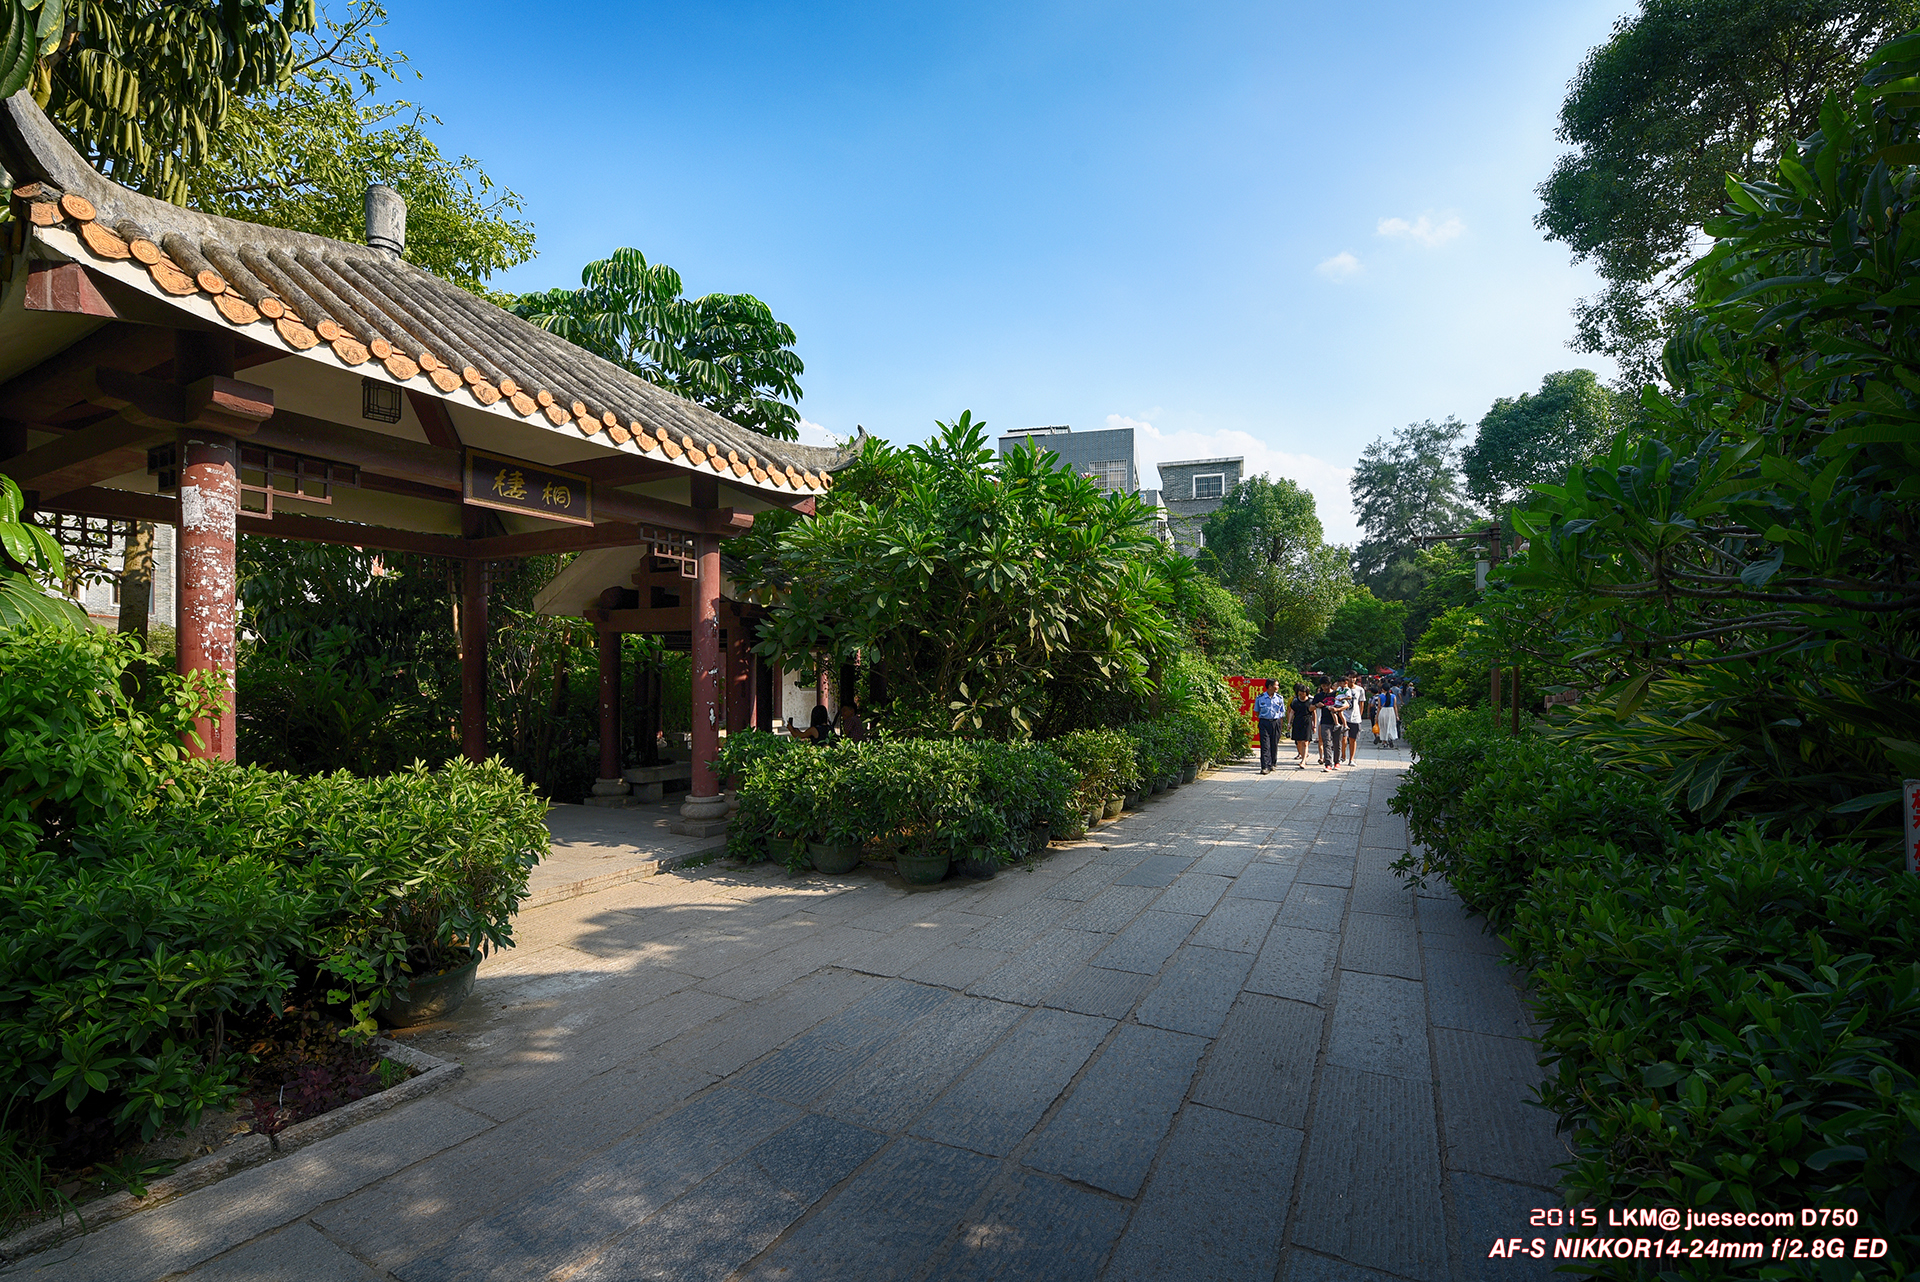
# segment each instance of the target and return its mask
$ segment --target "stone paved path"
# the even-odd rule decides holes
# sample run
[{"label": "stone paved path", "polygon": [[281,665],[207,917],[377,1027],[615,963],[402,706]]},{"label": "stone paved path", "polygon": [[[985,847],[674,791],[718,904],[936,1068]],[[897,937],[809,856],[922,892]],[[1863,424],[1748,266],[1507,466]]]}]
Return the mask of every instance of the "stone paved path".
[{"label": "stone paved path", "polygon": [[1522,1103],[1537,1078],[1523,1005],[1491,942],[1442,890],[1415,897],[1387,869],[1406,846],[1404,825],[1385,808],[1405,757],[1363,747],[1359,768],[1335,774],[1227,768],[1047,856],[1036,869],[916,893],[869,871],[835,879],[713,867],[632,882],[522,914],[519,948],[486,964],[474,1000],[418,1044],[468,1065],[457,1086],[18,1266],[7,1275],[115,1282],[176,1277],[215,1280],[722,1279],[1251,1279],[1325,1282],[1540,1277],[1552,1264],[1486,1259],[1494,1239],[1535,1236],[1527,1211],[1554,1204],[1552,1165],[1564,1159],[1547,1115]]}]

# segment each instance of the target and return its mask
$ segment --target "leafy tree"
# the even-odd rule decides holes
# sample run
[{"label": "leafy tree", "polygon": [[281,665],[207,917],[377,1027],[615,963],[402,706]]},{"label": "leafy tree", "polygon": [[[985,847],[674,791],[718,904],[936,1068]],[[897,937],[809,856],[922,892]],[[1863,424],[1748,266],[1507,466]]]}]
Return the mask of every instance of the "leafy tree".
[{"label": "leafy tree", "polygon": [[9,97],[27,85],[40,59],[51,55],[58,49],[64,33],[65,7],[63,0],[7,0],[0,10],[0,98]]},{"label": "leafy tree", "polygon": [[1206,574],[1184,575],[1177,581],[1172,609],[1175,616],[1186,626],[1188,645],[1212,661],[1234,671],[1245,662],[1258,643],[1259,633],[1239,597]]},{"label": "leafy tree", "polygon": [[531,258],[535,236],[530,225],[514,216],[524,207],[517,193],[496,187],[472,156],[445,157],[425,129],[440,122],[410,101],[384,98],[381,90],[400,83],[409,66],[406,54],[381,48],[374,34],[388,17],[376,0],[349,0],[342,21],[323,20],[318,30],[299,39],[299,59],[286,81],[232,102],[214,147],[184,178],[184,202],[209,212],[355,242],[365,240],[364,192],[372,182],[392,187],[408,202],[406,259],[482,296],[489,276]]},{"label": "leafy tree", "polygon": [[1599,382],[1594,372],[1582,369],[1546,375],[1539,392],[1498,399],[1480,424],[1474,441],[1463,451],[1461,468],[1469,493],[1476,504],[1496,514],[1527,497],[1531,484],[1562,480],[1569,468],[1604,451],[1619,428],[1622,416],[1618,397]]},{"label": "leafy tree", "polygon": [[[94,166],[125,186],[178,203],[186,198],[190,174],[215,158],[235,104],[248,97],[284,87],[296,68],[299,37],[317,26],[312,0],[96,0],[64,0],[65,33],[37,60],[28,83],[35,99]],[[38,17],[59,6],[58,0],[42,0]]]},{"label": "leafy tree", "polygon": [[1473,604],[1478,596],[1475,560],[1469,549],[1456,542],[1437,543],[1418,552],[1414,560],[1414,568],[1421,580],[1421,585],[1412,602],[1406,625],[1406,635],[1409,642],[1415,642],[1440,615],[1455,607]]},{"label": "leafy tree", "polygon": [[1200,566],[1240,597],[1260,639],[1255,657],[1294,661],[1319,638],[1352,583],[1346,549],[1325,546],[1313,496],[1294,481],[1260,475],[1242,480],[1205,520]]},{"label": "leafy tree", "polygon": [[22,493],[12,478],[0,474],[0,629],[15,626],[31,618],[85,628],[87,621],[84,612],[72,601],[45,593],[39,580],[58,582],[66,576],[67,566],[62,548],[48,533],[22,518],[24,507]]},{"label": "leafy tree", "polygon": [[751,295],[712,294],[696,299],[684,298],[680,276],[665,264],[650,264],[639,250],[624,248],[582,269],[580,290],[558,289],[522,295],[511,307],[516,314],[649,380],[700,403],[740,425],[781,440],[796,440],[800,413],[792,403],[802,396],[798,380],[805,367],[792,349],[797,340],[791,328],[775,319],[766,304]]},{"label": "leafy tree", "polygon": [[862,471],[890,479],[869,489],[877,495],[825,505],[816,519],[765,518],[726,548],[740,563],[738,582],[772,609],[759,651],[789,670],[858,660],[881,673],[889,699],[872,714],[889,731],[1010,738],[1061,731],[1078,689],[1093,688],[1139,701],[1152,691],[1152,671],[1177,645],[1168,570],[1174,561],[1150,530],[1150,511],[1130,494],[1104,494],[1091,481],[1055,466],[1049,454],[1028,449],[997,457],[980,423],[966,412],[924,444],[897,449],[873,439],[847,471],[850,489],[863,488]]},{"label": "leafy tree", "polygon": [[1910,26],[1920,13],[1917,0],[1643,0],[1638,14],[1620,20],[1608,41],[1592,50],[1574,79],[1560,114],[1559,137],[1574,147],[1538,190],[1543,203],[1535,225],[1570,248],[1576,261],[1593,260],[1607,287],[1577,307],[1577,349],[1612,356],[1621,363],[1623,386],[1637,387],[1660,376],[1659,345],[1687,299],[1678,271],[1694,258],[1700,229],[1724,205],[1727,174],[1749,180],[1769,171],[1789,141],[1812,131],[1828,90],[1848,83],[1876,42]]},{"label": "leafy tree", "polygon": [[1664,358],[1679,395],[1646,395],[1647,435],[1618,441],[1606,457],[1571,471],[1564,486],[1539,488],[1529,510],[1514,514],[1531,545],[1508,579],[1552,605],[1584,687],[1610,691],[1580,713],[1589,741],[1621,761],[1658,773],[1675,796],[1707,822],[1744,812],[1840,832],[1888,818],[1900,777],[1920,767],[1920,710],[1911,697],[1920,664],[1920,337],[1920,265],[1911,250],[1920,186],[1920,32],[1887,43],[1871,59],[1851,103],[1831,97],[1820,110],[1819,128],[1780,159],[1774,178],[1728,183],[1732,211],[1707,225],[1716,243],[1695,269],[1700,314],[1670,342]]},{"label": "leafy tree", "polygon": [[1416,568],[1421,536],[1458,532],[1480,518],[1461,493],[1457,443],[1467,426],[1451,416],[1441,423],[1416,422],[1367,446],[1349,479],[1350,492],[1364,536],[1354,556],[1355,577],[1381,598],[1405,600],[1417,595],[1421,582]]},{"label": "leafy tree", "polygon": [[1489,671],[1477,650],[1483,622],[1475,609],[1462,605],[1448,610],[1436,617],[1415,642],[1408,670],[1418,687],[1422,699],[1432,699],[1437,706],[1450,707],[1483,706],[1489,702]]},{"label": "leafy tree", "polygon": [[1409,610],[1407,603],[1399,601],[1382,601],[1363,586],[1355,586],[1336,609],[1323,637],[1315,648],[1318,657],[1314,665],[1323,671],[1371,670],[1378,666],[1398,666],[1406,643],[1405,631]]}]

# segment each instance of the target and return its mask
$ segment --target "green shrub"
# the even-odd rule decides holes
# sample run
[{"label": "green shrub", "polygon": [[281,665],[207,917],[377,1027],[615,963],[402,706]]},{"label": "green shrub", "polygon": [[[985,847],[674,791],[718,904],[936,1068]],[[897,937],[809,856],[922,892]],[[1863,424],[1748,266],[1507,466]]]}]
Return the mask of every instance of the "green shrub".
[{"label": "green shrub", "polygon": [[1063,759],[1039,745],[957,740],[873,740],[768,754],[741,772],[738,843],[730,837],[730,850],[743,855],[753,854],[752,834],[766,833],[773,839],[772,850],[796,869],[805,867],[807,840],[847,844],[900,843],[946,850],[962,857],[980,845],[1007,861],[1025,849],[1028,833],[1043,824],[1064,827],[1077,774]]},{"label": "green shrub", "polygon": [[0,1077],[10,1084],[15,1102],[50,1104],[70,1114],[98,1093],[117,1129],[137,1128],[143,1138],[227,1099],[238,1081],[231,1062],[220,1055],[224,1021],[236,1012],[273,1010],[294,983],[307,937],[307,904],[281,868],[254,854],[225,858],[175,842],[138,818],[122,816],[82,835],[72,853],[31,852],[9,856],[0,872]]},{"label": "green shrub", "polygon": [[1077,775],[1073,793],[1073,804],[1081,815],[1103,804],[1111,797],[1135,791],[1141,778],[1134,746],[1124,734],[1114,730],[1081,730],[1047,741],[1045,746],[1071,766]]},{"label": "green shrub", "polygon": [[[44,844],[63,847],[80,828],[142,801],[183,756],[179,740],[212,704],[204,679],[189,680],[152,670],[134,638],[40,622],[0,629],[0,802],[0,850],[22,850]],[[130,699],[122,688],[122,676],[131,668],[141,672],[141,699]]]},{"label": "green shrub", "polygon": [[306,952],[308,959],[345,986],[357,1016],[371,1032],[370,1011],[419,976],[462,961],[467,951],[510,946],[512,913],[526,896],[530,871],[548,849],[544,801],[497,759],[478,765],[457,758],[436,772],[419,765],[397,774],[368,780],[345,773],[302,778],[252,768],[201,762],[183,772],[155,816],[161,833],[181,846],[229,859],[250,853],[286,871],[290,885],[307,898]]},{"label": "green shrub", "polygon": [[1421,856],[1410,854],[1396,866],[1415,875],[1441,874],[1468,905],[1485,915],[1493,929],[1503,928],[1538,869],[1551,860],[1554,843],[1568,838],[1606,839],[1636,854],[1656,856],[1675,832],[1671,814],[1652,781],[1634,773],[1605,769],[1573,743],[1527,734],[1516,738],[1496,727],[1484,710],[1444,710],[1427,717],[1414,733],[1421,750],[1389,806],[1409,818],[1409,834],[1424,850]]},{"label": "green shrub", "polygon": [[1597,842],[1567,843],[1542,870],[1518,908],[1509,941],[1531,967],[1545,1059],[1554,1072],[1541,1094],[1571,1130],[1576,1152],[1566,1192],[1593,1205],[1669,1205],[1711,1210],[1855,1206],[1863,1221],[1846,1235],[1889,1237],[1888,1277],[1920,1264],[1915,1217],[1920,1161],[1920,962],[1920,883],[1892,857],[1859,848],[1766,839],[1750,824],[1733,831],[1680,838],[1657,860]]}]

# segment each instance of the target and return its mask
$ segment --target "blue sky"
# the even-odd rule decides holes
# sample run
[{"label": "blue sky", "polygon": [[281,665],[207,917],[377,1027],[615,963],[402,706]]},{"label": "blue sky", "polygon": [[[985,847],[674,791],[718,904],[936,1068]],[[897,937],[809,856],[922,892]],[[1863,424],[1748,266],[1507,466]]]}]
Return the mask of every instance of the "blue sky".
[{"label": "blue sky", "polygon": [[1496,397],[1533,389],[1549,371],[1606,365],[1568,350],[1569,308],[1595,282],[1533,228],[1534,190],[1557,156],[1554,115],[1580,59],[1632,5],[1625,0],[1427,5],[973,3],[966,6],[553,4],[397,4],[382,43],[407,51],[425,80],[405,90],[446,121],[438,139],[525,196],[540,257],[495,280],[502,289],[576,284],[581,264],[625,244],[678,269],[690,292],[754,292],[797,331],[811,429],[913,441],[965,408],[997,430],[1038,424],[1133,425],[1146,484],[1158,460],[1244,454],[1250,471],[1290,476],[1314,490],[1330,541],[1354,538],[1344,476],[1367,443],[1410,420],[1453,415],[1476,422]]}]

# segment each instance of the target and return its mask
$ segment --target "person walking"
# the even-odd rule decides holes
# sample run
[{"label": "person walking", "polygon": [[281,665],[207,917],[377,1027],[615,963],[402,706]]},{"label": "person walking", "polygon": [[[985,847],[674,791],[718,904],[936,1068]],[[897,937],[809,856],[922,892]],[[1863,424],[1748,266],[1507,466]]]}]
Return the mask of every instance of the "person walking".
[{"label": "person walking", "polygon": [[1368,682],[1366,686],[1366,701],[1365,720],[1370,724],[1376,746],[1381,743],[1379,718],[1379,712],[1381,691],[1377,680]]},{"label": "person walking", "polygon": [[1347,688],[1347,698],[1344,708],[1346,720],[1346,733],[1345,744],[1347,764],[1353,765],[1362,725],[1361,719],[1366,697],[1358,676],[1350,676]]},{"label": "person walking", "polygon": [[1377,728],[1379,737],[1384,739],[1389,748],[1397,747],[1397,706],[1398,700],[1395,688],[1383,689],[1379,697],[1378,723]]},{"label": "person walking", "polygon": [[1277,753],[1286,707],[1276,690],[1277,684],[1274,679],[1266,679],[1263,690],[1254,700],[1254,709],[1258,724],[1260,752],[1260,771],[1262,775],[1272,773],[1277,763]]},{"label": "person walking", "polygon": [[1300,770],[1306,769],[1305,759],[1308,747],[1314,736],[1315,705],[1304,683],[1293,686],[1293,697],[1288,706],[1291,720],[1291,736],[1295,744],[1297,765]]},{"label": "person walking", "polygon": [[1338,705],[1338,698],[1327,678],[1322,677],[1319,682],[1319,691],[1315,701],[1317,719],[1316,728],[1323,772],[1339,766],[1344,736],[1344,720]]}]

